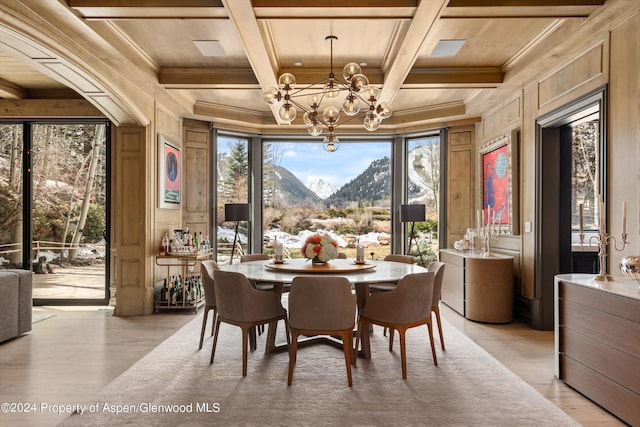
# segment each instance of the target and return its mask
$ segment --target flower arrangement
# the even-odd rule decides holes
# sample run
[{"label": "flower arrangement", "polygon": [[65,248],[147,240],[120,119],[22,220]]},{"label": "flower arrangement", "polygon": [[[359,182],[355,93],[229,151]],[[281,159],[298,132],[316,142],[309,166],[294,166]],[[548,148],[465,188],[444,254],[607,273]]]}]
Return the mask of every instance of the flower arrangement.
[{"label": "flower arrangement", "polygon": [[338,245],[336,241],[332,239],[329,235],[313,234],[306,239],[301,251],[303,256],[312,260],[313,263],[323,263],[338,257],[338,251],[337,249]]}]

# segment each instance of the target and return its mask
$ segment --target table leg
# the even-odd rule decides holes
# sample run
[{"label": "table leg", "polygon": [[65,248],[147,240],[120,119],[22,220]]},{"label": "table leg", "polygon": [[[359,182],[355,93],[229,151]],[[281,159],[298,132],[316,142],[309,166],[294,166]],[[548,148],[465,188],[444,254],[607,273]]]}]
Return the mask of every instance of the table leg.
[{"label": "table leg", "polygon": [[[366,304],[367,299],[369,294],[369,283],[356,283],[355,285],[357,300],[358,313],[363,309]],[[358,352],[360,356],[367,359],[371,358],[370,342],[369,331],[366,331],[366,333],[362,333],[360,341],[361,343],[361,348]]]},{"label": "table leg", "polygon": [[276,347],[275,343],[277,327],[277,321],[275,322],[271,322],[268,327],[266,343],[265,349],[265,353],[269,353],[273,351]]}]

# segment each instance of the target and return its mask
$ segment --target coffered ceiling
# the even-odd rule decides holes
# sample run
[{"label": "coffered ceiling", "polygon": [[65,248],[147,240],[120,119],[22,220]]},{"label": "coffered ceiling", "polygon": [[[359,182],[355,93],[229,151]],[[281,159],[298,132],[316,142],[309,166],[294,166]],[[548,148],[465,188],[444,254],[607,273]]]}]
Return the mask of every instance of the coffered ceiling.
[{"label": "coffered ceiling", "polygon": [[[280,127],[275,114],[263,100],[263,90],[276,84],[280,73],[292,72],[300,85],[310,84],[328,76],[330,61],[330,46],[324,39],[334,34],[339,40],[333,45],[334,71],[339,75],[346,62],[363,63],[363,71],[372,83],[382,86],[381,99],[392,103],[395,115],[384,124],[387,131],[393,132],[427,123],[468,118],[480,114],[479,102],[503,83],[509,71],[532,50],[565,24],[583,21],[604,4],[605,0],[382,0],[356,1],[319,0],[311,1],[271,0],[104,0],[30,1],[22,0],[23,4],[46,19],[48,9],[69,20],[82,21],[88,31],[95,32],[132,66],[156,77],[156,86],[188,107],[187,116],[222,123],[251,127],[263,132],[273,132]],[[54,76],[35,71],[28,62],[0,51],[0,98],[62,97],[66,87]],[[433,51],[441,40],[465,40],[460,50],[454,56],[434,56]],[[203,56],[194,41],[207,41],[214,47],[216,56]],[[299,118],[288,130],[300,132],[303,126]]]}]

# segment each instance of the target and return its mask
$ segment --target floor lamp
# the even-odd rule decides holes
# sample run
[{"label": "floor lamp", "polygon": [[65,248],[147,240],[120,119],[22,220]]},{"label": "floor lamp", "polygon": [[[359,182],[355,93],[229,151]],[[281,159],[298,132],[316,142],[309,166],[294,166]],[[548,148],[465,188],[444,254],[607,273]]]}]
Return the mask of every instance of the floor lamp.
[{"label": "floor lamp", "polygon": [[419,246],[416,239],[415,232],[415,222],[424,222],[426,218],[425,208],[425,204],[405,204],[400,206],[400,222],[405,223],[411,222],[411,226],[409,242],[406,253],[408,255],[412,246],[412,242],[416,244],[423,266],[424,264],[424,260]]},{"label": "floor lamp", "polygon": [[231,265],[235,251],[236,243],[238,240],[238,230],[240,221],[250,221],[250,204],[242,203],[234,203],[232,204],[225,204],[225,221],[235,221],[235,233],[234,238],[229,265]]}]

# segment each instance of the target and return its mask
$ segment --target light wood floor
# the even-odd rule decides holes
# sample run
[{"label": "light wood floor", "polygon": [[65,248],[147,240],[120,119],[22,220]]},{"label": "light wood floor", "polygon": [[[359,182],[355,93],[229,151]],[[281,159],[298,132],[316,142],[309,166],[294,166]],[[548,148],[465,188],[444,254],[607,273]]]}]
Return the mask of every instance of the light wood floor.
[{"label": "light wood floor", "polygon": [[[32,333],[0,344],[0,402],[34,403],[35,413],[0,413],[0,425],[41,426],[54,426],[66,418],[69,413],[57,414],[55,405],[81,403],[121,374],[130,366],[193,318],[193,314],[181,313],[161,313],[153,316],[126,318],[114,317],[112,310],[105,307],[34,307],[34,317],[54,315],[34,324]],[[489,325],[467,321],[444,305],[441,312],[447,320],[580,423],[586,426],[612,426],[625,424],[553,377],[553,333],[533,330],[517,322],[504,325]]]}]

